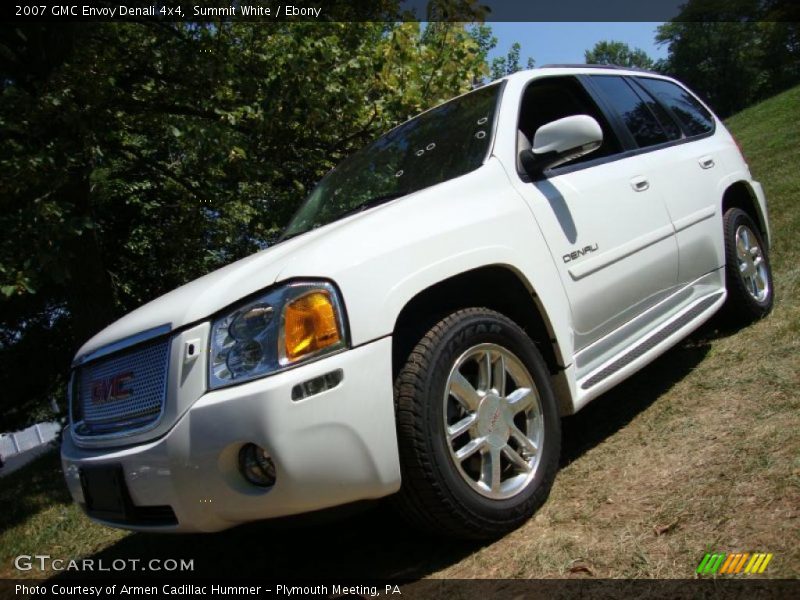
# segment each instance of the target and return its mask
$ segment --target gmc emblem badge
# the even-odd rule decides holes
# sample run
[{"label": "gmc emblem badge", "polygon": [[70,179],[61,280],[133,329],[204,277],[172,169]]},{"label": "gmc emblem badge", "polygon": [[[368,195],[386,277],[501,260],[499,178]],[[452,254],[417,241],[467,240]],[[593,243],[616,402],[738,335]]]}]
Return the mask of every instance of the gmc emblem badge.
[{"label": "gmc emblem badge", "polygon": [[127,372],[116,374],[109,377],[97,380],[91,382],[91,400],[93,404],[103,404],[129,398],[133,392],[129,384],[134,378],[134,374],[131,370]]}]

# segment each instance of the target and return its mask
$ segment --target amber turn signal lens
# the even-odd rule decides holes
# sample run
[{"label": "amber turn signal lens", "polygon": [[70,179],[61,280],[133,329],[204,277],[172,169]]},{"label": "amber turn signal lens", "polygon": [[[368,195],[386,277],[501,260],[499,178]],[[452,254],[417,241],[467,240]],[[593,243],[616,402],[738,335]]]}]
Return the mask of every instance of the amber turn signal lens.
[{"label": "amber turn signal lens", "polygon": [[314,291],[291,302],[285,307],[284,330],[285,356],[287,360],[292,361],[337,343],[341,340],[341,334],[334,306],[330,295],[324,291]]}]

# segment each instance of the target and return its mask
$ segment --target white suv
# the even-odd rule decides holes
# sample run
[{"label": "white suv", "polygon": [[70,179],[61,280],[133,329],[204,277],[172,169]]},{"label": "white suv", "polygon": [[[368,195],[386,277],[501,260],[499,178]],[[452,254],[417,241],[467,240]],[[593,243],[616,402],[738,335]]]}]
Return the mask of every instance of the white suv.
[{"label": "white suv", "polygon": [[706,106],[676,81],[654,74],[620,69],[566,66],[520,72],[442,104],[397,127],[329,172],[303,204],[278,244],[192,282],[132,312],[93,337],[77,352],[71,382],[71,425],[62,442],[63,467],[71,493],[92,519],[123,528],[160,531],[218,531],[240,523],[393,495],[396,506],[416,524],[451,535],[480,538],[501,534],[523,523],[546,498],[558,466],[561,416],[571,414],[663,353],[723,307],[742,322],[766,315],[774,299],[767,249],[770,238],[765,199],[728,131]]}]

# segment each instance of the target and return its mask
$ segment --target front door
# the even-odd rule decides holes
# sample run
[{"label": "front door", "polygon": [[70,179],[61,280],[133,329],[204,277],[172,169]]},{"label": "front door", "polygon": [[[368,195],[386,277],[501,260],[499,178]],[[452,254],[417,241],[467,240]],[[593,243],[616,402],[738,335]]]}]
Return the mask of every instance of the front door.
[{"label": "front door", "polygon": [[636,156],[615,161],[612,165],[591,167],[526,185],[523,194],[535,216],[555,261],[571,305],[576,352],[601,338],[667,296],[676,287],[678,264],[677,245],[670,219],[660,195],[650,182],[643,156]]},{"label": "front door", "polygon": [[674,230],[659,189],[651,181],[648,163],[644,155],[630,151],[631,135],[620,136],[620,123],[606,117],[575,77],[553,77],[532,82],[524,94],[520,117],[520,134],[532,139],[537,128],[547,122],[573,114],[588,114],[599,122],[604,132],[604,142],[599,150],[581,160],[547,172],[540,180],[526,183],[524,176],[516,178],[515,184],[534,214],[539,230],[531,235],[543,235],[556,264],[571,307],[576,352],[597,341],[663,299],[676,288],[679,257]]}]

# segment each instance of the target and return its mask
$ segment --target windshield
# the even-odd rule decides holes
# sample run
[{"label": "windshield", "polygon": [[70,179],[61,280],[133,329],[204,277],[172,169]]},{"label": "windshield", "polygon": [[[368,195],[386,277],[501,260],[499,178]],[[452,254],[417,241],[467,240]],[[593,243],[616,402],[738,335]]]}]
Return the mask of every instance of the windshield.
[{"label": "windshield", "polygon": [[286,239],[337,220],[347,215],[465,174],[479,167],[486,157],[491,143],[494,121],[501,85],[495,84],[479,89],[441,105],[394,129],[349,157],[325,176],[304,202],[287,227],[281,239]]}]

